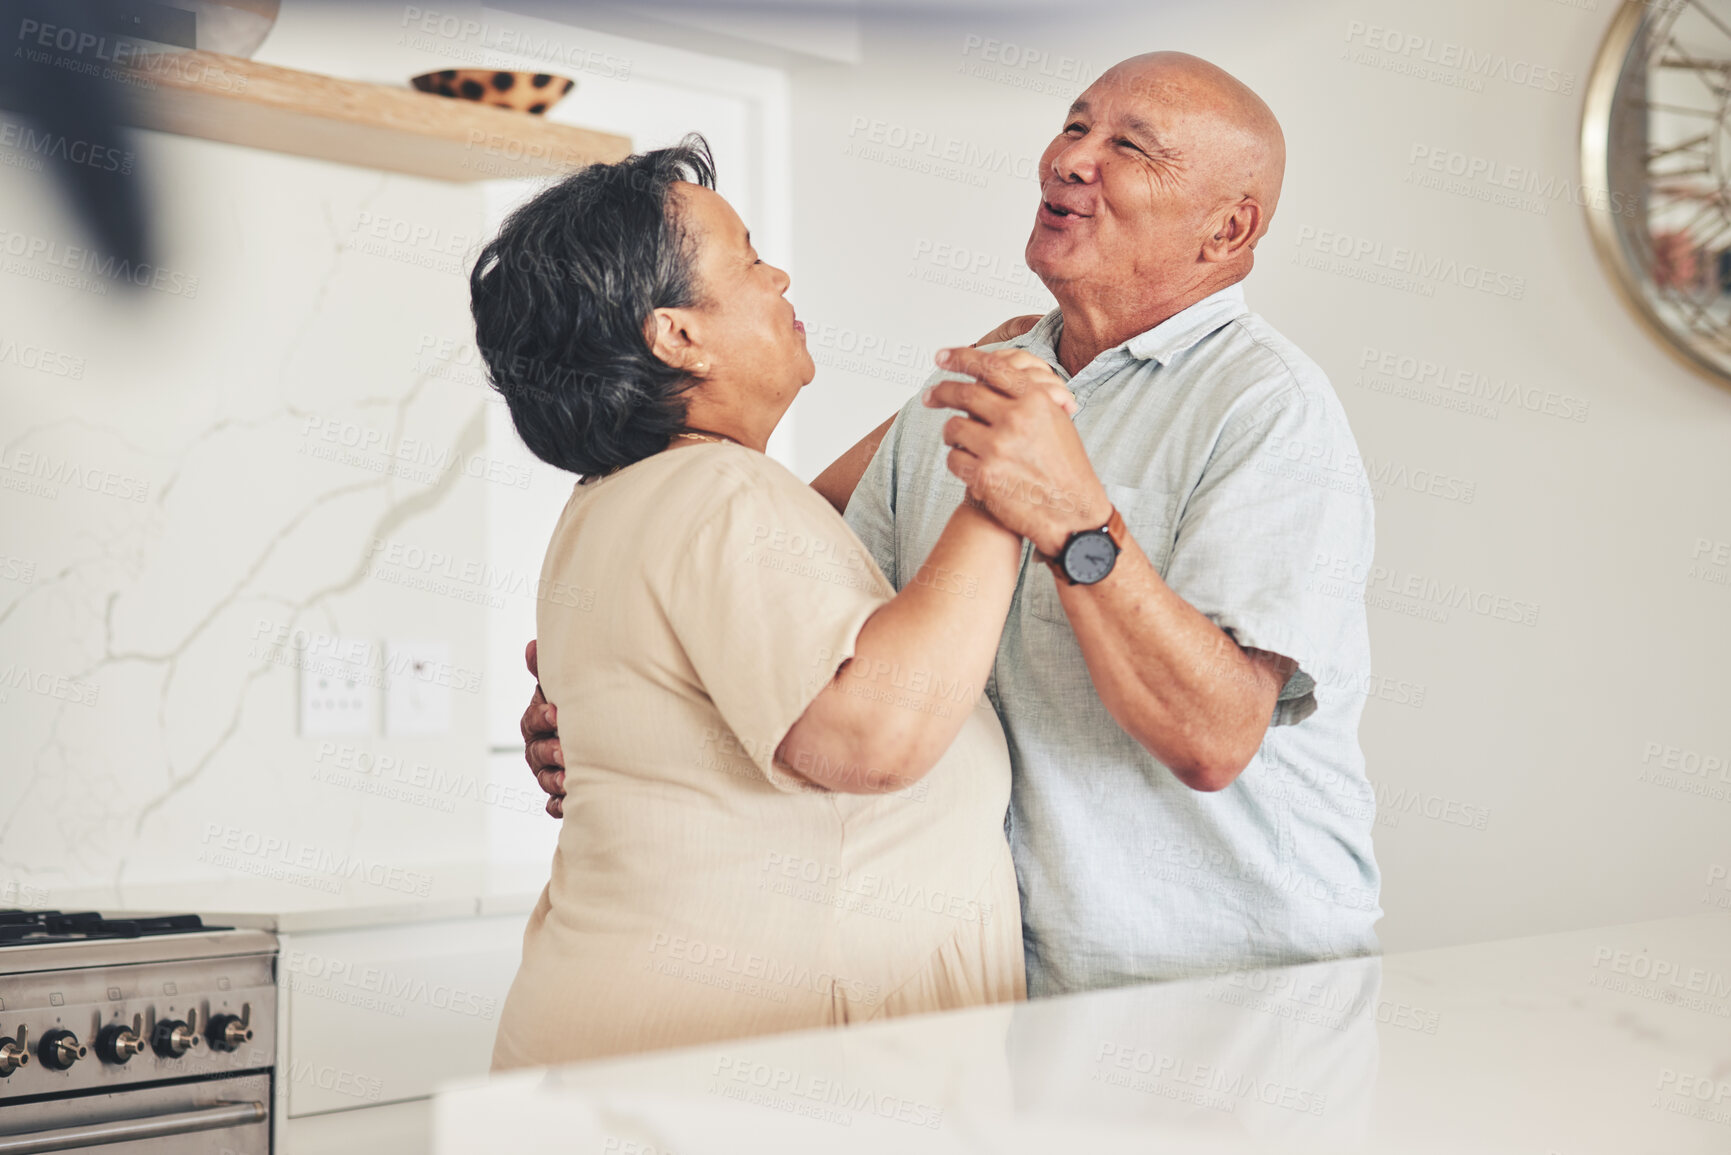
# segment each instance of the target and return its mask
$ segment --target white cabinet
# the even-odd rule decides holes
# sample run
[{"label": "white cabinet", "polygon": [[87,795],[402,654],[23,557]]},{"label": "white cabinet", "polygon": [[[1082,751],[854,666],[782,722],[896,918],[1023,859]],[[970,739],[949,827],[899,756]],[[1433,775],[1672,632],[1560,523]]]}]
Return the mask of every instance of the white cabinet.
[{"label": "white cabinet", "polygon": [[[415,1114],[382,1107],[426,1098],[440,1082],[486,1075],[502,1003],[520,960],[525,913],[307,933],[279,933],[283,1025],[278,1060],[279,1151],[284,1155],[341,1155],[346,1152],[395,1150],[369,1133],[386,1131]],[[335,1111],[326,1126],[302,1120]]]},{"label": "white cabinet", "polygon": [[353,1110],[290,1118],[280,1130],[276,1151],[282,1155],[424,1155],[432,1149],[431,1101],[422,1099]]}]

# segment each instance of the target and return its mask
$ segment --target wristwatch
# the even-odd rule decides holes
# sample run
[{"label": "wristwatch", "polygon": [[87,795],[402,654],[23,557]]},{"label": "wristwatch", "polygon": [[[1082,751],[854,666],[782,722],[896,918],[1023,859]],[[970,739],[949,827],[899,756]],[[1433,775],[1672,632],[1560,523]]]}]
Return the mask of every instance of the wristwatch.
[{"label": "wristwatch", "polygon": [[1070,584],[1091,585],[1104,580],[1112,571],[1128,535],[1126,527],[1118,510],[1113,506],[1108,522],[1100,528],[1072,533],[1055,557],[1036,552],[1036,556],[1053,570],[1055,576]]}]

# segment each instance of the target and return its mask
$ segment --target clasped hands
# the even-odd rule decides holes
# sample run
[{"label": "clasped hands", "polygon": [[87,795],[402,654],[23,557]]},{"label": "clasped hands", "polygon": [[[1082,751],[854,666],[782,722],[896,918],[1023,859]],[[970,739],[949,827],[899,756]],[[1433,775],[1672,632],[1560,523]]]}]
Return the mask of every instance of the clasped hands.
[{"label": "clasped hands", "polygon": [[938,352],[939,368],[972,380],[945,380],[930,387],[923,398],[927,407],[962,410],[943,425],[943,440],[951,448],[945,465],[966,486],[969,501],[987,512],[1005,528],[1029,540],[1044,556],[1055,557],[1073,533],[1102,526],[1110,517],[1109,498],[1094,471],[1071,417],[1078,409],[1073,396],[1049,364],[1023,349],[949,348]]}]

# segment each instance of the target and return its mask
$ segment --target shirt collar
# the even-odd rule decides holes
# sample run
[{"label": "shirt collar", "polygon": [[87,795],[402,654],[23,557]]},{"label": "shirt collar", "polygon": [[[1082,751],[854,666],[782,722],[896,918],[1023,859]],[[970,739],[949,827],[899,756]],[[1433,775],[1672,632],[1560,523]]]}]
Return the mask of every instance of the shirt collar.
[{"label": "shirt collar", "polygon": [[[1165,364],[1237,318],[1248,314],[1241,283],[1236,283],[1198,301],[1154,327],[1130,339],[1118,347],[1133,357]],[[1062,311],[1055,310],[1043,318],[1025,337],[1026,347],[1056,363],[1056,349],[1062,330]]]}]

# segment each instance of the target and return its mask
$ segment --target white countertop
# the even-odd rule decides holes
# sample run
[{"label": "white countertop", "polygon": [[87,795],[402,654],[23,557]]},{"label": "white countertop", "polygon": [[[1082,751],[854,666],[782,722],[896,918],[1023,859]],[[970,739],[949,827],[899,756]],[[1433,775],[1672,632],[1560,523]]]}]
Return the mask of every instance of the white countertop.
[{"label": "white countertop", "polygon": [[439,1154],[510,1151],[634,1155],[984,1152],[1151,1151],[1161,1139],[1182,1152],[1293,1151],[1566,1155],[1731,1151],[1731,915],[1711,915],[1087,994],[840,1030],[808,1032],[499,1077],[486,1084],[448,1089],[432,1103]]},{"label": "white countertop", "polygon": [[514,865],[469,861],[431,862],[399,867],[371,876],[359,872],[347,878],[302,878],[294,881],[237,873],[222,878],[121,884],[54,891],[54,907],[63,910],[98,910],[105,914],[197,913],[210,925],[231,925],[291,934],[497,915],[528,914],[547,880],[548,865]]}]

